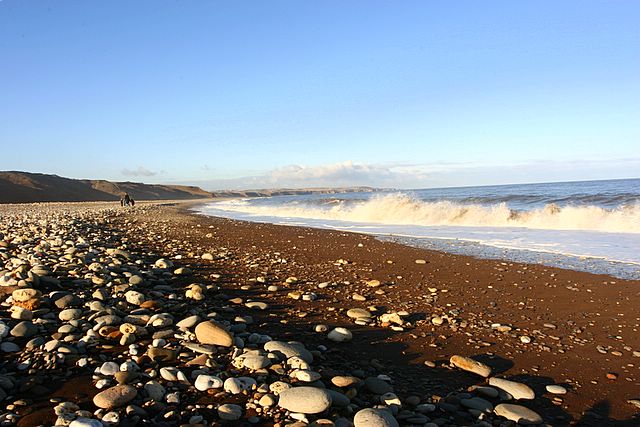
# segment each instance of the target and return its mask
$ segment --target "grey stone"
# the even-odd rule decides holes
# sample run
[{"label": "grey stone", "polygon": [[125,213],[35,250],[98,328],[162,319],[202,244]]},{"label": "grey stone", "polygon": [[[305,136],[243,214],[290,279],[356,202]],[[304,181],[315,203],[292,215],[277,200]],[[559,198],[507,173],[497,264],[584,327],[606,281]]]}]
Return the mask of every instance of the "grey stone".
[{"label": "grey stone", "polygon": [[98,408],[107,409],[117,408],[123,406],[135,398],[137,394],[137,389],[129,385],[117,385],[99,393],[94,396],[93,402]]},{"label": "grey stone", "polygon": [[21,321],[11,329],[10,334],[15,337],[30,337],[38,333],[38,327],[29,321]]},{"label": "grey stone", "polygon": [[541,424],[543,421],[539,414],[523,406],[512,404],[504,404],[504,403],[496,406],[494,411],[496,415],[501,416],[517,423],[525,425],[534,425]]},{"label": "grey stone", "polygon": [[387,409],[381,409],[366,408],[357,412],[354,418],[354,427],[399,427],[399,423]]},{"label": "grey stone", "polygon": [[264,344],[264,350],[274,353],[279,353],[283,355],[285,359],[287,359],[294,356],[299,357],[308,363],[313,363],[313,356],[310,351],[306,349],[302,343],[296,342],[270,341]]},{"label": "grey stone", "polygon": [[320,413],[328,409],[332,404],[331,396],[326,390],[313,387],[294,387],[282,391],[279,395],[278,406],[290,411],[306,414],[315,414]]},{"label": "grey stone", "polygon": [[489,379],[489,385],[496,387],[510,394],[513,398],[517,400],[522,399],[534,399],[535,395],[534,391],[528,386],[522,383],[517,382],[504,379],[500,378],[493,377]]}]

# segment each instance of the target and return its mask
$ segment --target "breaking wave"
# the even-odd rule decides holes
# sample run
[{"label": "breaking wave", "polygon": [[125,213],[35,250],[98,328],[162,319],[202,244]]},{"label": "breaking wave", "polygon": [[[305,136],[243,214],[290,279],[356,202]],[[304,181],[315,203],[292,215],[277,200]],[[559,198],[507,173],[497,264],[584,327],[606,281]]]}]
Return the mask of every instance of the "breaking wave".
[{"label": "breaking wave", "polygon": [[517,227],[524,227],[534,229],[561,230],[583,230],[625,233],[640,233],[640,206],[638,202],[610,209],[592,205],[571,205],[561,206],[551,203],[539,208],[528,210],[513,210],[505,202],[487,205],[463,203],[451,201],[422,201],[401,192],[387,195],[376,196],[368,200],[335,200],[331,203],[322,205],[299,203],[289,203],[282,205],[254,205],[249,199],[214,203],[216,209],[254,215],[276,217],[289,217],[360,222],[382,224],[431,226]]}]

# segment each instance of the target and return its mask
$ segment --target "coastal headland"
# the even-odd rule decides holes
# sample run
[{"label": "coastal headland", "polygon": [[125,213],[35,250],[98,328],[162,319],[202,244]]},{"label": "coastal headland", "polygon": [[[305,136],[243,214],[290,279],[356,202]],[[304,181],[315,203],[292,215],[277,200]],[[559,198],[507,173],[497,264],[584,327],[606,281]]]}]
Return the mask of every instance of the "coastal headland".
[{"label": "coastal headland", "polygon": [[140,203],[134,208],[122,208],[112,202],[0,205],[1,369],[0,376],[1,422],[26,426],[49,425],[125,425],[254,425],[419,426],[510,425],[507,421],[545,425],[632,426],[640,424],[640,319],[637,311],[640,282],[542,266],[454,255],[379,241],[373,236],[345,232],[247,222],[197,215],[189,211],[195,202]]}]

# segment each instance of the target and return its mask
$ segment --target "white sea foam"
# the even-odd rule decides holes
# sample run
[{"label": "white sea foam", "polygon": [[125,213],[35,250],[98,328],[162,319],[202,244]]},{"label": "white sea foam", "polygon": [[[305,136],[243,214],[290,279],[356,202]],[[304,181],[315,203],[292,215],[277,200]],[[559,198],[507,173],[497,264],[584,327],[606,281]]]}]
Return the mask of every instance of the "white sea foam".
[{"label": "white sea foam", "polygon": [[540,208],[527,211],[515,211],[503,203],[491,205],[465,204],[448,201],[429,202],[418,200],[404,193],[395,193],[376,197],[363,201],[341,201],[336,204],[321,206],[308,204],[292,203],[277,205],[254,204],[249,200],[237,200],[214,203],[212,207],[217,209],[251,215],[285,218],[301,218],[319,220],[331,220],[375,224],[433,226],[496,227],[519,227],[544,230],[580,230],[616,233],[640,233],[640,205],[636,203],[612,209],[589,205],[585,206],[559,206],[550,204]]}]

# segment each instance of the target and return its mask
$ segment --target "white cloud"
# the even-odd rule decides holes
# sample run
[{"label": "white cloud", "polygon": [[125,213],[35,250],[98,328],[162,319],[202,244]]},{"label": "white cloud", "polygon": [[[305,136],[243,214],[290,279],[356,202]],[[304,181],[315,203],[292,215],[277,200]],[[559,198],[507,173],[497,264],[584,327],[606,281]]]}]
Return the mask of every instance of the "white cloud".
[{"label": "white cloud", "polygon": [[358,185],[379,186],[396,186],[409,180],[413,181],[423,179],[423,175],[414,171],[405,171],[402,167],[377,164],[360,164],[349,161],[339,163],[315,166],[290,165],[270,171],[266,175],[268,182],[273,185],[288,186],[320,187],[333,186],[354,186]]},{"label": "white cloud", "polygon": [[371,186],[370,187],[407,189],[521,183],[601,179],[630,178],[637,177],[637,170],[640,170],[640,159],[636,158],[596,160],[591,159],[577,160],[533,160],[507,164],[496,162],[451,162],[367,164],[350,161],[315,166],[303,165],[288,165],[251,176],[201,181],[191,181],[187,184],[202,186],[205,190],[332,187]]},{"label": "white cloud", "polygon": [[142,166],[139,166],[136,170],[132,170],[125,168],[121,171],[122,175],[129,176],[146,176],[144,177],[154,176],[158,174],[158,172],[153,172]]}]

